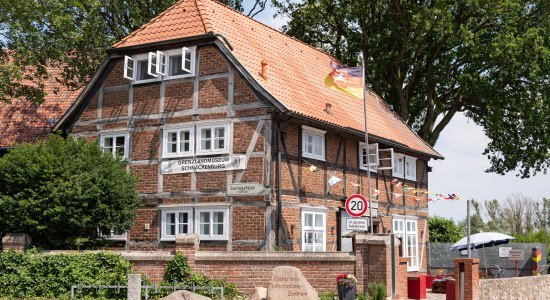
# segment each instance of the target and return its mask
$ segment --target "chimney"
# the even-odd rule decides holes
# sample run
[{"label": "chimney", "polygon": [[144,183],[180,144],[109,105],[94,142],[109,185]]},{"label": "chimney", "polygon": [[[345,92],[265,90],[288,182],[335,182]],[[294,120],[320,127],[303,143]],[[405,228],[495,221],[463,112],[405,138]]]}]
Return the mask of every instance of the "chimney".
[{"label": "chimney", "polygon": [[331,115],[332,115],[332,104],[328,103],[326,103],[326,107],[324,111],[328,114]]},{"label": "chimney", "polygon": [[261,61],[261,77],[265,80],[267,80],[267,71],[266,69],[268,62],[265,58]]}]

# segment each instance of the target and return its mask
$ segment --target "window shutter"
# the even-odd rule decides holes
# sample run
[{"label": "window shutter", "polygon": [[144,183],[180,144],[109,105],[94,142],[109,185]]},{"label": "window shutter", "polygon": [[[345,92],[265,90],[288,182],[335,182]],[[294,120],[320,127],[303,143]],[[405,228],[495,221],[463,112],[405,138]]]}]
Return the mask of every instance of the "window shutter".
[{"label": "window shutter", "polygon": [[388,148],[386,149],[379,149],[378,154],[379,152],[379,157],[378,161],[379,167],[378,165],[378,170],[392,170],[393,168],[394,157],[393,148]]},{"label": "window shutter", "polygon": [[[376,171],[378,167],[379,160],[378,147],[378,143],[373,143],[375,144],[369,144],[368,151],[368,161],[369,169]],[[370,162],[373,161],[375,162]]]},{"label": "window shutter", "polygon": [[150,76],[157,77],[157,72],[156,74],[157,67],[157,63],[156,59],[157,57],[156,53],[153,52],[149,52],[148,65],[148,73]]},{"label": "window shutter", "polygon": [[124,61],[124,78],[126,79],[133,80],[134,78],[135,61],[129,56],[125,56]]},{"label": "window shutter", "polygon": [[165,75],[166,75],[166,63],[165,59],[166,57],[164,53],[160,51],[157,51],[156,54],[156,74]]},{"label": "window shutter", "polygon": [[[192,62],[191,64],[192,59],[191,56],[188,60],[187,58],[187,54],[193,55],[189,48],[185,47],[183,47],[182,50],[182,70],[183,70],[189,73],[192,73],[191,69],[192,67]],[[189,62],[189,68],[186,67],[187,62]]]}]

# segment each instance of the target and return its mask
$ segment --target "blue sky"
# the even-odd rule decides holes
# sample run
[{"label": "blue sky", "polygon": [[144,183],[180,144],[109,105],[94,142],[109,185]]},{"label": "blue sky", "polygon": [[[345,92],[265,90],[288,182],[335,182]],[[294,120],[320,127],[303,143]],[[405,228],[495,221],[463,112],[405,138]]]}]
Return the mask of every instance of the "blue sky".
[{"label": "blue sky", "polygon": [[[444,130],[435,147],[446,159],[444,160],[430,161],[429,165],[433,167],[433,171],[429,175],[429,190],[439,193],[456,193],[465,199],[486,200],[497,199],[503,201],[508,196],[514,193],[519,193],[539,201],[544,197],[550,198],[550,175],[538,175],[529,179],[521,179],[512,174],[503,176],[484,172],[489,166],[489,160],[482,154],[489,140],[483,133],[483,129],[475,124],[463,115],[457,115]],[[466,217],[466,201],[450,201],[442,200],[429,204],[429,211],[431,215],[438,215],[460,221]],[[287,22],[286,18],[273,18],[275,11],[270,7],[255,17],[259,21],[274,28],[278,29]],[[245,11],[248,11],[253,4],[252,0],[244,0]]]}]

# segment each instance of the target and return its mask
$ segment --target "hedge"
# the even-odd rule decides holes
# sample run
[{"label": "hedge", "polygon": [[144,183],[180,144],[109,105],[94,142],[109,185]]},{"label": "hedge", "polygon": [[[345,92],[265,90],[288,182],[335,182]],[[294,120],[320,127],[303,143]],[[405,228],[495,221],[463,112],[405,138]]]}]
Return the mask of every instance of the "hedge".
[{"label": "hedge", "polygon": [[[30,298],[35,297],[58,298],[65,298],[69,296],[71,286],[80,284],[95,285],[126,285],[127,275],[131,270],[131,263],[119,255],[108,253],[41,255],[32,252],[23,254],[10,251],[0,253],[0,297],[15,298]],[[95,298],[111,297],[112,291],[103,290],[95,294]]]}]

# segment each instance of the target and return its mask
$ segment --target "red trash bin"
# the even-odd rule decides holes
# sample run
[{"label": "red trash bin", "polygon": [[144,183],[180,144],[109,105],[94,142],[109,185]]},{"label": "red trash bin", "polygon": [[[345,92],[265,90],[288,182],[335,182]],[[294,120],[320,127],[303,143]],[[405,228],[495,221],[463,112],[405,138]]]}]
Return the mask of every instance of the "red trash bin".
[{"label": "red trash bin", "polygon": [[446,282],[446,300],[455,300],[455,280],[453,279],[447,279]]},{"label": "red trash bin", "polygon": [[408,293],[408,298],[411,299],[425,299],[427,298],[426,291],[426,284],[425,277],[421,276],[417,277],[408,277],[407,285]]}]

